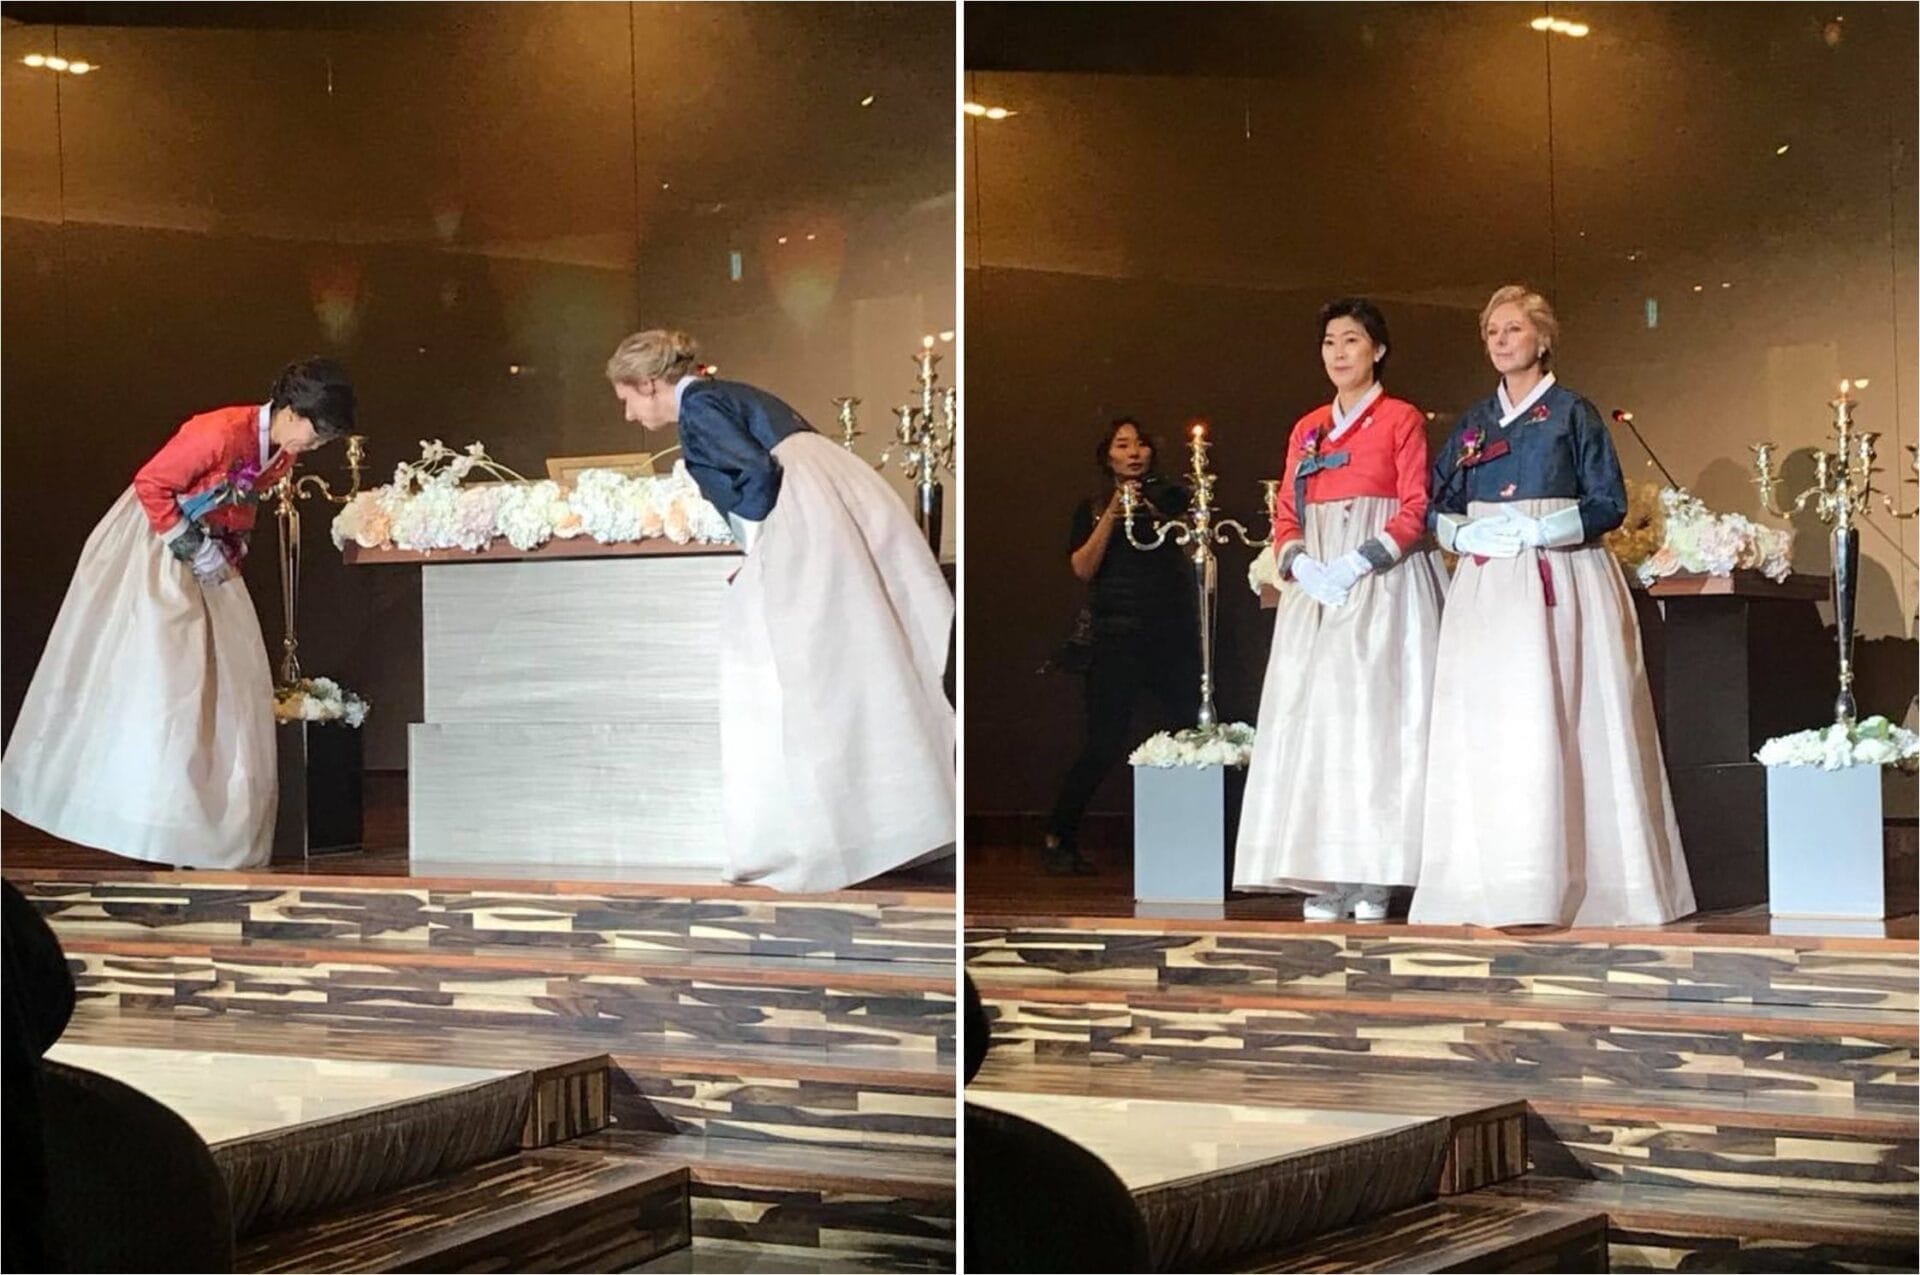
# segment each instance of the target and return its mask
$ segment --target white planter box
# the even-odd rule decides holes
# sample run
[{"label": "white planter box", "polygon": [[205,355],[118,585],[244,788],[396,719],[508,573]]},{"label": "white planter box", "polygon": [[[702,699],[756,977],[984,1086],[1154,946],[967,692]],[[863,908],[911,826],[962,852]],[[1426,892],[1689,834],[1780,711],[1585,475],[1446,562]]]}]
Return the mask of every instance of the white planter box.
[{"label": "white planter box", "polygon": [[1771,766],[1767,771],[1769,909],[1775,916],[1809,916],[1877,919],[1886,917],[1886,869],[1881,767],[1860,764],[1832,772],[1813,767]]},{"label": "white planter box", "polygon": [[1136,900],[1144,903],[1224,905],[1231,887],[1230,864],[1244,769],[1215,766],[1203,767],[1134,767],[1134,888]]}]

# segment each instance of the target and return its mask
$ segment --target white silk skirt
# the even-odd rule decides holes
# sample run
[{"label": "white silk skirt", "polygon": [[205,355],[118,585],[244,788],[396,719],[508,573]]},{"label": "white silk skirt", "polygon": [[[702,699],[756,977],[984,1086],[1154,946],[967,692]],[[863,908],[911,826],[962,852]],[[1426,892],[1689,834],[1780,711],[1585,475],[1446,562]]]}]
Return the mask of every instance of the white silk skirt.
[{"label": "white silk skirt", "polygon": [[[1421,879],[1421,824],[1427,776],[1428,718],[1445,586],[1436,553],[1419,550],[1358,580],[1344,606],[1327,608],[1291,583],[1280,591],[1236,847],[1234,881],[1237,889],[1321,892],[1336,884],[1414,885]],[[1379,534],[1399,507],[1392,497],[1364,497],[1306,505],[1304,531],[1309,555],[1327,563]]]},{"label": "white silk skirt", "polygon": [[721,662],[721,761],[728,879],[795,892],[831,892],[914,862],[951,853],[955,839],[955,716],[942,687],[955,604],[936,559],[899,496],[867,463],[817,433],[799,433],[774,448],[783,473],[779,496],[730,588],[724,605]]},{"label": "white silk skirt", "polygon": [[[1512,559],[1462,557],[1450,587],[1440,638],[1432,713],[1431,759],[1424,820],[1423,869],[1409,918],[1413,923],[1585,926],[1659,925],[1696,909],[1661,753],[1635,612],[1623,574],[1608,549],[1595,543],[1567,549],[1527,550]],[[1563,498],[1513,501],[1518,512],[1537,518],[1574,504]],[[1469,516],[1489,516],[1501,506],[1475,502]]]},{"label": "white silk skirt", "polygon": [[145,861],[203,868],[235,869],[263,865],[270,857],[277,802],[277,767],[272,678],[257,615],[241,578],[204,588],[154,534],[130,486],[88,538],[0,763],[0,809],[65,840]]}]

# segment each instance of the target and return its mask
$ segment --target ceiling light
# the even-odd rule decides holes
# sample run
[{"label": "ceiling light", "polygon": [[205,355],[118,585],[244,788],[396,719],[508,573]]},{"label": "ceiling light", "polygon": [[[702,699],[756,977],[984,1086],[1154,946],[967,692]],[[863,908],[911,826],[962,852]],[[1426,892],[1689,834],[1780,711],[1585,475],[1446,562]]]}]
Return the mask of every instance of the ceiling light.
[{"label": "ceiling light", "polygon": [[967,114],[975,116],[980,116],[985,114],[987,108],[980,104],[972,102],[966,102],[963,106],[963,111]]},{"label": "ceiling light", "polygon": [[34,53],[25,56],[22,60],[25,65],[36,68],[44,66],[46,61],[45,55]]},{"label": "ceiling light", "polygon": [[1777,155],[1783,155],[1787,153],[1790,147],[1790,143],[1786,144],[1783,144],[1777,147],[1775,153]]},{"label": "ceiling light", "polygon": [[863,107],[871,106],[875,100],[875,95],[869,94],[860,101],[860,105]]}]

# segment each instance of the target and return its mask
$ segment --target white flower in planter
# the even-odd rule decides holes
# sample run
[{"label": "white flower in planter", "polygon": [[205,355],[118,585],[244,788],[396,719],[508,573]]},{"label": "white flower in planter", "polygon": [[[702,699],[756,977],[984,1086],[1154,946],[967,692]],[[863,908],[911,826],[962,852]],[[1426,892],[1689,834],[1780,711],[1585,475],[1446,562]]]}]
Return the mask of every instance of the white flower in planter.
[{"label": "white flower in planter", "polygon": [[367,701],[328,678],[309,678],[275,692],[274,712],[277,721],[344,722],[348,727],[358,729],[363,725],[370,708]]},{"label": "white flower in planter", "polygon": [[1807,766],[1833,771],[1855,766],[1896,766],[1910,770],[1920,763],[1920,736],[1890,723],[1884,716],[1873,716],[1855,724],[1851,730],[1839,723],[1823,728],[1811,729],[1768,740],[1755,755],[1756,760],[1767,766]]},{"label": "white flower in planter", "polygon": [[1245,722],[1185,729],[1174,733],[1160,732],[1141,744],[1130,756],[1130,765],[1158,768],[1221,766],[1239,768],[1249,764],[1256,734],[1255,729]]}]

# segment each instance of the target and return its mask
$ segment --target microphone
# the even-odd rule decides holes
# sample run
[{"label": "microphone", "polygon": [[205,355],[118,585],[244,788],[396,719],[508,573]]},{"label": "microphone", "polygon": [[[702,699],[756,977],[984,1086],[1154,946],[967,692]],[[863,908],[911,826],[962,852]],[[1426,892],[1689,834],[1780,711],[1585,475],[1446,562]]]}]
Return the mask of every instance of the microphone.
[{"label": "microphone", "polygon": [[1668,485],[1677,488],[1681,486],[1666,467],[1654,450],[1634,424],[1633,412],[1616,408],[1612,413],[1612,419],[1617,423],[1626,427],[1640,443],[1661,473],[1666,478]]}]

